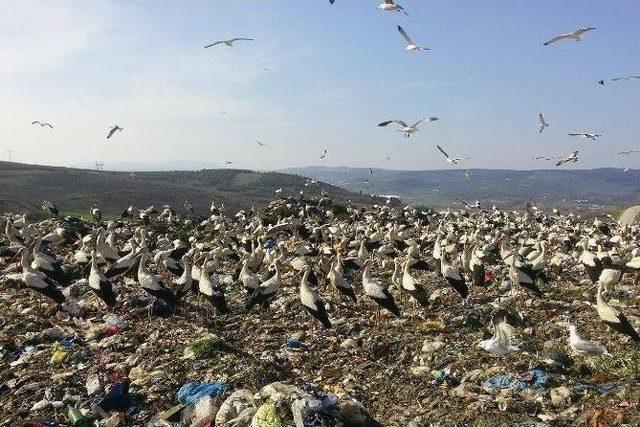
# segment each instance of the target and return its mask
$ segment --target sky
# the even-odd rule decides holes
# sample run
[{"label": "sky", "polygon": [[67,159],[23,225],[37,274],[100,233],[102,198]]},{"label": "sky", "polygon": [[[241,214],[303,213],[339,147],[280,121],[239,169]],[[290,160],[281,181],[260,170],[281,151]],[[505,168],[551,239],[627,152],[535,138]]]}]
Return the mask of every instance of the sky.
[{"label": "sky", "polygon": [[[438,143],[453,156],[471,156],[459,167],[532,169],[553,167],[552,162],[530,159],[538,155],[564,155],[579,149],[580,161],[565,168],[640,167],[640,155],[618,156],[616,151],[640,149],[640,79],[596,84],[600,79],[640,74],[640,2],[632,0],[538,1],[450,1],[406,0],[399,2],[411,16],[377,10],[378,0],[338,0],[331,6],[327,0],[183,1],[178,0],[62,1],[0,1],[0,159],[6,160],[11,149],[13,161],[66,166],[103,162],[106,168],[117,163],[199,162],[222,167],[226,160],[241,168],[268,169],[315,165],[373,167],[400,169],[438,169],[448,167],[435,147]],[[394,118],[412,122],[427,116],[439,116],[439,121],[424,126],[407,140],[391,126],[380,128],[376,123]],[[543,41],[583,26],[597,27],[580,42],[566,41],[541,47]],[[398,24],[429,51],[405,52]],[[222,45],[204,49],[213,40],[246,36],[256,41],[238,42],[232,49]],[[597,143],[567,136],[568,131],[602,133]],[[540,135],[536,126],[541,111],[550,126]],[[116,123],[125,129],[107,141],[107,130]],[[30,125],[34,119],[51,122],[54,130]],[[269,146],[261,149],[253,140],[261,140]],[[327,158],[318,157],[327,148]]]}]

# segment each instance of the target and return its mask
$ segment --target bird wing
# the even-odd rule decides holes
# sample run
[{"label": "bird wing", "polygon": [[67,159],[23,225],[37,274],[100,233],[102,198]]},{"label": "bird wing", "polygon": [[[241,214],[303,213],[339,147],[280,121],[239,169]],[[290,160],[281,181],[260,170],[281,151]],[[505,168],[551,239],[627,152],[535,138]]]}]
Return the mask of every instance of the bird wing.
[{"label": "bird wing", "polygon": [[52,130],[53,128],[53,126],[49,123],[43,123],[42,126],[47,126],[51,128]]},{"label": "bird wing", "polygon": [[600,345],[590,341],[585,340],[581,340],[574,343],[573,346],[576,351],[592,354],[600,353],[604,352],[604,348]]},{"label": "bird wing", "polygon": [[568,133],[569,136],[581,136],[584,134],[576,133]]},{"label": "bird wing", "polygon": [[597,29],[594,27],[589,27],[587,28],[580,28],[573,32],[572,35],[575,36],[579,36],[589,31]]},{"label": "bird wing", "polygon": [[447,158],[450,158],[448,154],[438,145],[437,146],[438,150]]},{"label": "bird wing", "polygon": [[32,121],[32,125],[39,124],[42,122],[35,120],[37,121]]},{"label": "bird wing", "polygon": [[204,48],[207,48],[226,42],[222,40],[218,40],[220,41],[216,41],[208,45],[204,46]]},{"label": "bird wing", "polygon": [[399,24],[397,27],[397,28],[400,33],[406,41],[408,44],[413,45],[415,44],[405,31]]},{"label": "bird wing", "polygon": [[504,344],[506,348],[509,348],[514,337],[515,333],[513,326],[504,321],[495,326],[495,334],[500,343]]},{"label": "bird wing", "polygon": [[228,42],[243,41],[241,40],[248,41],[253,41],[255,40],[251,38],[247,38],[235,37],[237,38],[233,38],[227,41],[230,41]]},{"label": "bird wing", "polygon": [[106,138],[108,139],[114,134],[117,129],[117,127],[114,127],[110,129]]},{"label": "bird wing", "polygon": [[563,39],[565,39],[569,37],[569,34],[560,34],[562,35],[558,35],[547,41],[543,43],[544,46],[549,45]]},{"label": "bird wing", "polygon": [[396,3],[397,4],[395,4],[397,8],[403,12],[406,16],[410,16],[404,9],[403,7]]},{"label": "bird wing", "polygon": [[422,122],[429,119],[430,118],[424,118],[422,119],[421,119],[417,121],[413,124],[410,126],[413,128],[417,128],[418,125]]},{"label": "bird wing", "polygon": [[403,127],[408,127],[406,123],[404,121],[400,120],[387,120],[389,121],[385,121],[378,124],[378,126],[383,127],[393,123],[397,124]]}]

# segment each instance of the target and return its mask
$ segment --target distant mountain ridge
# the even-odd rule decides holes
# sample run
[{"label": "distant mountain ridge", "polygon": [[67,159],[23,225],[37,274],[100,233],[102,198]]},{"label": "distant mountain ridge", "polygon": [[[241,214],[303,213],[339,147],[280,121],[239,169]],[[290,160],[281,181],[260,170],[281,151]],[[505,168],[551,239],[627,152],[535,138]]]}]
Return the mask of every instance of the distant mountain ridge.
[{"label": "distant mountain ridge", "polygon": [[61,210],[85,213],[93,203],[97,203],[105,213],[120,213],[131,204],[138,208],[154,205],[159,208],[166,203],[184,214],[183,202],[188,200],[199,215],[206,215],[209,211],[209,205],[213,200],[218,206],[223,202],[231,213],[241,208],[259,207],[273,198],[276,189],[282,189],[282,196],[298,195],[301,190],[309,197],[325,192],[336,201],[352,201],[358,203],[372,203],[381,200],[354,193],[339,187],[320,182],[307,185],[309,180],[301,176],[278,172],[259,172],[236,169],[208,169],[196,171],[117,172],[21,164],[17,163],[0,162],[0,214],[7,211],[18,212],[40,212],[40,205],[44,199],[56,203]]},{"label": "distant mountain ridge", "polygon": [[640,198],[640,170],[629,170],[606,168],[586,170],[564,169],[534,170],[471,169],[467,170],[456,169],[412,171],[379,169],[373,169],[373,174],[366,168],[334,167],[303,167],[283,169],[283,171],[325,181],[349,190],[369,194],[396,194],[406,201],[433,206],[445,206],[462,200],[471,203],[477,199],[487,205],[496,205],[504,207],[520,207],[532,198],[537,203],[576,207],[588,206],[592,208],[616,208],[637,203]]}]

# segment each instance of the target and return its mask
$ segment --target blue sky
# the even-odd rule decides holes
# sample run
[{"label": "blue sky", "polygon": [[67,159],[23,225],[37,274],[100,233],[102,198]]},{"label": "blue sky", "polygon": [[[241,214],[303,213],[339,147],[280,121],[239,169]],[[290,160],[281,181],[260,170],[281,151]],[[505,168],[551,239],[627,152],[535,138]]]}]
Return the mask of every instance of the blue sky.
[{"label": "blue sky", "polygon": [[[64,165],[92,162],[135,162],[198,161],[222,166],[227,159],[239,167],[266,169],[312,165],[370,166],[403,169],[431,169],[447,167],[435,147],[438,143],[454,155],[472,156],[462,167],[530,169],[552,167],[550,162],[530,160],[534,155],[562,155],[580,149],[580,162],[566,167],[587,168],[607,166],[640,168],[640,155],[619,157],[614,152],[640,148],[640,80],[596,84],[599,79],[640,74],[640,4],[636,1],[401,1],[411,16],[376,10],[378,0],[337,0],[333,7],[325,0],[229,1],[48,1],[0,1],[0,158],[11,148],[16,161]],[[431,114],[441,118],[407,140],[393,129],[376,127],[381,120],[399,118],[411,122]],[[541,43],[555,34],[569,32],[580,26],[598,27],[581,42],[566,41],[542,48]],[[433,49],[427,52],[404,52],[404,42],[395,28],[399,23],[419,43]],[[203,49],[204,45],[216,39],[236,36],[256,38],[254,42]],[[596,143],[567,137],[566,132],[593,131],[605,135]],[[541,136],[537,132],[537,114],[543,112],[551,126]],[[106,143],[106,130],[116,122],[126,129]],[[49,120],[56,128],[51,131],[30,126],[32,120]],[[261,139],[271,148],[259,149],[252,140]],[[330,154],[322,161],[317,156],[326,148]]]}]

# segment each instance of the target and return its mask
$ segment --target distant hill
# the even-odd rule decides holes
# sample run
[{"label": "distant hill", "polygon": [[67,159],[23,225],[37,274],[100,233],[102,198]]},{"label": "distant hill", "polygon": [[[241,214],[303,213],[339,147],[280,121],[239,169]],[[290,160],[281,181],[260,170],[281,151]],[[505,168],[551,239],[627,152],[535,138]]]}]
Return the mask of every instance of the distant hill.
[{"label": "distant hill", "polygon": [[537,202],[547,205],[568,206],[575,208],[586,207],[591,209],[608,208],[617,208],[637,203],[640,198],[640,171],[609,168],[586,170],[555,169],[551,170],[499,170],[469,169],[466,180],[463,170],[452,169],[446,170],[408,171],[374,169],[373,174],[366,168],[331,167],[286,168],[286,172],[294,173],[331,183],[353,191],[361,191],[367,194],[396,194],[406,201],[433,206],[443,206],[459,200],[463,200],[470,203],[477,199],[487,205],[495,204],[502,207],[520,207],[531,197]]},{"label": "distant hill", "polygon": [[305,187],[306,177],[277,172],[257,172],[233,169],[210,169],[194,171],[135,172],[135,179],[129,172],[97,172],[92,170],[41,166],[4,162],[0,162],[0,212],[40,212],[40,206],[43,200],[54,201],[62,211],[86,213],[91,203],[97,203],[105,213],[119,213],[131,204],[138,207],[170,205],[179,211],[183,211],[183,203],[187,199],[200,214],[207,214],[211,202],[222,203],[234,210],[260,206],[272,198],[276,189],[283,188],[282,196],[297,195],[303,189],[308,196],[316,195],[323,191],[336,201],[351,200],[358,203],[368,203],[374,201],[370,197],[356,194],[335,186],[319,182]]}]

